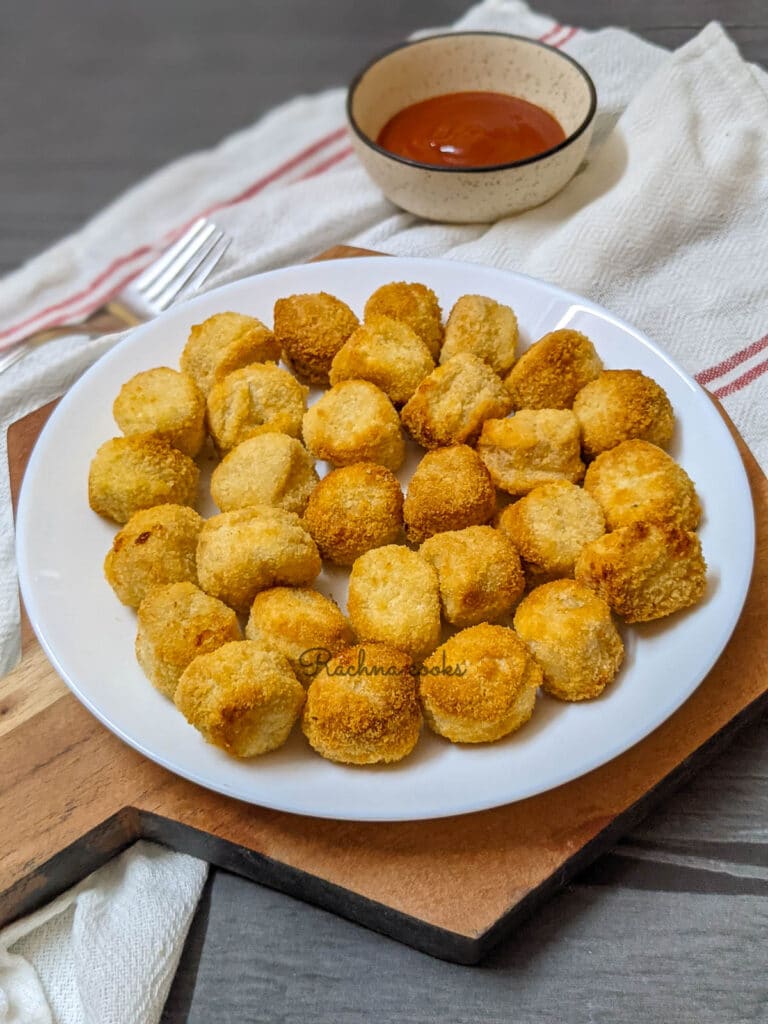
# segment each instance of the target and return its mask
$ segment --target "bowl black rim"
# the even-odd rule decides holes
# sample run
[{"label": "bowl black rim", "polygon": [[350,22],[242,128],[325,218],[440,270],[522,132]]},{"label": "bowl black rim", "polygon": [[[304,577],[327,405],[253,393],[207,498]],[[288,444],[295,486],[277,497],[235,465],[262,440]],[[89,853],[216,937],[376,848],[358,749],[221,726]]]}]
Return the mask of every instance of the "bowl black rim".
[{"label": "bowl black rim", "polygon": [[[517,34],[489,31],[440,32],[418,39],[395,45],[373,57],[353,78],[347,90],[346,107],[347,121],[352,130],[365,145],[381,155],[407,166],[440,173],[478,174],[517,168],[529,165],[551,156],[568,147],[585,132],[594,119],[597,107],[597,92],[592,78],[583,66],[568,54],[557,48],[541,41]],[[359,127],[352,113],[352,101],[359,84],[371,68],[385,58],[398,51],[439,39],[457,37],[498,37],[516,40],[551,51],[574,66],[586,83],[590,98],[587,114],[576,130],[555,146],[538,154],[521,160],[498,164],[474,167],[449,166],[425,163],[404,157],[382,147]]]}]

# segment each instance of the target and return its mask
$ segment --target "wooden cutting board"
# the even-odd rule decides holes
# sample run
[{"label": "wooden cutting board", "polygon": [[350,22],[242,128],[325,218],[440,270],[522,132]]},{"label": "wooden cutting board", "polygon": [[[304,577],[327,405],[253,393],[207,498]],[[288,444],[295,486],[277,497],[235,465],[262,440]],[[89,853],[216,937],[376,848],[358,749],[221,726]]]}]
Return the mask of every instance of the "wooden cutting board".
[{"label": "wooden cutting board", "polygon": [[[0,683],[0,925],[31,911],[61,892],[140,837],[158,841],[323,907],[436,956],[462,963],[475,963],[539,904],[614,843],[662,797],[688,778],[768,704],[768,482],[731,425],[747,467],[757,512],[757,559],[751,590],[740,622],[721,659],[696,692],[667,722],[625,754],[583,777],[537,797],[489,811],[432,821],[379,824],[317,820],[259,808],[209,792],[158,767],[118,740],[79,704],[55,673],[25,622],[22,665]],[[7,436],[12,485],[15,496],[31,449],[53,405],[14,423]],[[364,254],[361,250],[336,247],[321,258]]]}]

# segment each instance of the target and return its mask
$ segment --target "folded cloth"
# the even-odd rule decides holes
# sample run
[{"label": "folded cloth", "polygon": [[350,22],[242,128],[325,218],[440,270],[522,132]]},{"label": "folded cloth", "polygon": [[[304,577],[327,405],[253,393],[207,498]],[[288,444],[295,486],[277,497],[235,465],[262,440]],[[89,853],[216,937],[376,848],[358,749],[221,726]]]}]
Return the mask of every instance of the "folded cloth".
[{"label": "folded cloth", "polygon": [[[176,161],[130,191],[79,231],[0,282],[0,347],[37,328],[86,316],[138,272],[195,217],[205,212],[228,230],[234,240],[208,287],[276,266],[303,261],[332,243],[345,242],[402,255],[427,255],[469,260],[523,271],[594,298],[649,333],[722,401],[764,469],[768,470],[768,420],[761,412],[768,398],[768,176],[768,75],[745,62],[716,23],[673,55],[618,29],[586,32],[532,12],[519,0],[484,0],[454,27],[514,32],[539,38],[572,54],[593,74],[600,100],[595,135],[584,166],[563,192],[541,208],[489,225],[458,226],[426,223],[399,211],[384,199],[353,158],[344,126],[343,89],[292,101],[210,151]],[[7,424],[62,392],[113,340],[51,342],[0,377],[3,446]],[[0,672],[9,670],[18,658],[18,616],[5,448],[0,453]],[[108,972],[113,985],[114,960],[89,958],[89,980],[80,991],[94,992]],[[181,930],[164,941],[169,963],[176,962]],[[148,964],[130,952],[123,959],[145,973]],[[108,1020],[97,1003],[81,1019]],[[73,933],[57,936],[56,947],[72,949]],[[48,1020],[41,1010],[38,1016],[5,1016],[10,1020]],[[155,1021],[149,1011],[132,1019]],[[153,931],[149,945],[161,956]],[[137,883],[139,903],[147,891]]]}]

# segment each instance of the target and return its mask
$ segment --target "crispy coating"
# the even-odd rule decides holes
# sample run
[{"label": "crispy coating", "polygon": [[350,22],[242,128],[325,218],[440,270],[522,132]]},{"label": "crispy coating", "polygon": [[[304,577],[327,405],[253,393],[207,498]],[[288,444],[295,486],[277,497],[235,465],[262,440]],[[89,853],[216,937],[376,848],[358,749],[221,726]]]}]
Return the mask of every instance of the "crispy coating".
[{"label": "crispy coating", "polygon": [[432,289],[420,283],[393,282],[380,286],[367,300],[364,311],[365,320],[376,314],[381,314],[406,323],[422,340],[428,348],[433,359],[437,360],[443,337],[442,313],[437,297]]},{"label": "crispy coating", "polygon": [[534,344],[523,354],[504,380],[512,397],[514,409],[570,409],[579,390],[599,375],[604,367],[590,339],[576,330],[560,329],[546,335]]},{"label": "crispy coating", "polygon": [[405,456],[405,444],[398,415],[391,402],[381,389],[366,380],[348,380],[334,385],[305,413],[303,420],[303,436],[308,449],[316,458],[324,460],[337,467],[359,462],[372,462],[380,464],[394,472],[401,466]]},{"label": "crispy coating", "polygon": [[666,616],[697,603],[703,596],[706,585],[706,566],[698,536],[677,526],[643,522],[636,522],[616,530],[585,546],[577,559],[575,569],[576,580],[592,589],[629,623],[649,621]]},{"label": "crispy coating", "polygon": [[347,379],[365,379],[381,388],[396,406],[407,402],[420,383],[436,366],[428,348],[417,334],[405,323],[380,314],[373,314],[353,332],[333,359],[330,372],[331,385]]},{"label": "crispy coating", "polygon": [[564,480],[574,483],[580,482],[584,474],[584,465],[581,459],[579,423],[570,410],[540,409],[536,410],[521,410],[511,417],[486,421],[477,444],[477,452],[488,469],[495,485],[512,495],[524,495],[539,485],[557,480]]},{"label": "crispy coating", "polygon": [[172,699],[180,676],[189,664],[200,655],[211,652],[228,642],[241,639],[241,631],[235,613],[223,603],[204,593],[191,582],[178,582],[152,589],[138,607],[138,626],[135,647],[136,657],[146,676],[160,692]]},{"label": "crispy coating", "polygon": [[487,523],[496,511],[496,495],[490,475],[477,453],[466,445],[455,445],[428,452],[422,458],[409,483],[403,509],[406,533],[410,542],[419,543],[437,533]]},{"label": "crispy coating", "polygon": [[317,484],[310,497],[304,517],[304,523],[315,541],[323,557],[339,565],[351,565],[362,554],[370,549],[398,542],[401,538],[403,527],[403,495],[397,478],[385,467],[372,463],[357,463],[332,471]]},{"label": "crispy coating", "polygon": [[211,494],[221,512],[260,504],[272,505],[301,515],[304,511],[311,493],[319,478],[313,460],[299,440],[286,434],[272,432],[260,434],[242,442],[229,452],[213,472],[211,479]]},{"label": "crispy coating", "polygon": [[152,588],[168,584],[187,581],[197,585],[196,558],[196,547],[203,520],[193,508],[172,504],[163,504],[135,513],[115,536],[104,563],[105,577],[122,603],[136,608]]},{"label": "crispy coating", "polygon": [[515,629],[543,670],[543,690],[564,701],[579,701],[597,697],[616,676],[623,660],[624,648],[621,638],[614,624],[608,604],[590,589],[572,580],[561,579],[537,587],[519,604],[514,621]]},{"label": "crispy coating", "polygon": [[672,438],[675,423],[673,410],[666,393],[660,385],[640,371],[631,370],[606,370],[579,391],[573,403],[573,410],[579,420],[582,431],[582,444],[585,455],[591,458],[629,439],[642,439],[663,448],[668,446]]},{"label": "crispy coating", "polygon": [[162,504],[195,505],[200,471],[191,458],[172,446],[167,440],[151,433],[112,438],[100,446],[90,465],[88,488],[90,506],[95,512],[120,524],[126,523],[137,511]]},{"label": "crispy coating", "polygon": [[205,439],[205,397],[191,376],[167,367],[158,367],[137,374],[123,385],[113,405],[113,415],[118,426],[124,434],[155,433],[163,437],[179,450],[193,458],[199,453]]},{"label": "crispy coating", "polygon": [[279,651],[287,658],[299,681],[308,684],[323,661],[337,654],[344,648],[354,643],[355,638],[350,624],[334,601],[314,590],[307,588],[273,587],[257,594],[253,601],[245,632],[248,639],[257,641],[265,648]]},{"label": "crispy coating", "polygon": [[274,311],[274,332],[282,348],[284,359],[302,379],[318,384],[327,384],[329,371],[334,357],[359,324],[358,318],[343,301],[327,293],[322,292],[313,294],[298,294],[276,300]]},{"label": "crispy coating", "polygon": [[309,686],[301,727],[311,746],[324,758],[346,764],[395,763],[411,753],[419,738],[422,721],[410,656],[398,649],[382,643],[369,643],[343,651],[326,665]]},{"label": "crispy coating", "polygon": [[220,451],[228,451],[244,441],[261,433],[281,432],[294,437],[300,437],[302,418],[305,412],[308,389],[298,382],[292,374],[273,363],[256,363],[231,372],[212,387],[207,401],[208,430]]},{"label": "crispy coating", "polygon": [[207,395],[214,384],[233,371],[249,364],[264,361],[277,361],[280,357],[280,347],[273,333],[259,319],[232,312],[224,312],[213,316],[191,328],[190,334],[181,356],[181,369],[193,378],[202,392]]},{"label": "crispy coating", "polygon": [[305,698],[304,689],[296,678],[286,658],[278,652],[265,649],[252,640],[226,644],[211,653],[196,658],[182,674],[174,696],[174,702],[190,724],[202,734],[206,741],[237,757],[250,758],[276,749],[284,744],[301,712]]},{"label": "crispy coating", "polygon": [[604,516],[598,503],[583,489],[565,480],[559,480],[535,488],[526,495],[503,510],[498,521],[499,528],[510,537],[523,559],[526,571],[534,581],[573,576],[575,559],[585,544],[600,537],[605,531]]},{"label": "crispy coating", "polygon": [[436,647],[440,637],[440,604],[437,572],[422,556],[404,546],[389,545],[373,549],[360,556],[353,565],[349,578],[348,615],[359,641],[379,641],[400,648],[419,661]]},{"label": "crispy coating", "polygon": [[437,368],[423,380],[402,410],[402,422],[413,438],[424,447],[430,449],[452,444],[475,441],[484,423],[488,418],[505,416],[512,407],[511,397],[499,378],[483,360],[467,352],[461,352]]},{"label": "crispy coating", "polygon": [[476,295],[464,295],[457,300],[452,309],[446,325],[444,341],[440,356],[441,364],[461,352],[468,352],[482,359],[498,374],[505,375],[515,363],[518,338],[518,323],[515,313],[510,307],[484,296]]},{"label": "crispy coating", "polygon": [[539,685],[542,681],[542,671],[513,630],[504,626],[482,623],[456,633],[424,662],[420,684],[420,695],[426,720],[433,731],[456,743],[493,742],[520,728],[532,715]]},{"label": "crispy coating", "polygon": [[641,440],[629,440],[598,456],[588,469],[584,481],[584,487],[597,501],[603,510],[608,529],[612,530],[631,523],[645,521],[676,525],[686,529],[696,530],[701,516],[701,506],[690,477],[667,453],[651,443]]},{"label": "crispy coating", "polygon": [[201,588],[241,613],[248,611],[257,592],[278,585],[307,585],[313,582],[321,570],[321,560],[317,548],[298,515],[273,507],[262,505],[219,514],[206,521],[200,533],[197,550],[197,569]]},{"label": "crispy coating", "polygon": [[477,525],[460,530],[439,533],[424,542],[420,548],[420,553],[437,571],[443,615],[449,623],[463,627],[494,619],[509,612],[522,595],[526,583],[517,549],[505,534],[489,526]]}]

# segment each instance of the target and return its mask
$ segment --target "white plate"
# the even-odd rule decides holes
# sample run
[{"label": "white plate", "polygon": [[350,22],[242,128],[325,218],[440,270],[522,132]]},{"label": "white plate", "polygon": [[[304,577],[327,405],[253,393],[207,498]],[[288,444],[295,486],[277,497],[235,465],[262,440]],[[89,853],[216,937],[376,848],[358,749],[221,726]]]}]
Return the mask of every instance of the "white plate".
[{"label": "white plate", "polygon": [[[21,589],[34,628],[48,656],[75,694],[108,728],[152,760],[201,785],[248,802],[306,815],[363,820],[404,820],[452,815],[504,804],[540,793],[581,775],[619,755],[662,723],[696,688],[716,660],[736,625],[750,581],[754,547],[753,508],[743,464],[728,431],[707,395],[654,344],[636,330],[590,302],[531,278],[475,265],[427,259],[361,258],[286,268],[228,285],[172,310],[139,329],[91,368],[62,400],[39,439],[29,463],[19,503],[17,542]],[[116,433],[110,405],[123,382],[137,372],[161,364],[176,365],[191,324],[230,308],[271,322],[274,299],[296,292],[330,291],[361,312],[366,297],[383,282],[418,279],[435,289],[446,312],[461,293],[481,293],[512,305],[518,314],[524,347],[548,331],[566,325],[583,331],[593,340],[607,368],[637,368],[656,379],[669,394],[678,423],[671,451],[694,479],[705,513],[700,535],[709,568],[709,586],[703,604],[659,623],[624,630],[628,656],[618,678],[597,701],[571,705],[541,697],[532,720],[520,732],[487,747],[453,746],[426,731],[413,756],[393,767],[343,767],[323,760],[311,751],[297,727],[284,749],[250,762],[235,761],[207,743],[144,678],[134,658],[135,614],[119,603],[102,576],[102,561],[116,530],[87,507],[88,465],[99,444]],[[322,576],[319,589],[343,595],[344,573]]]}]

